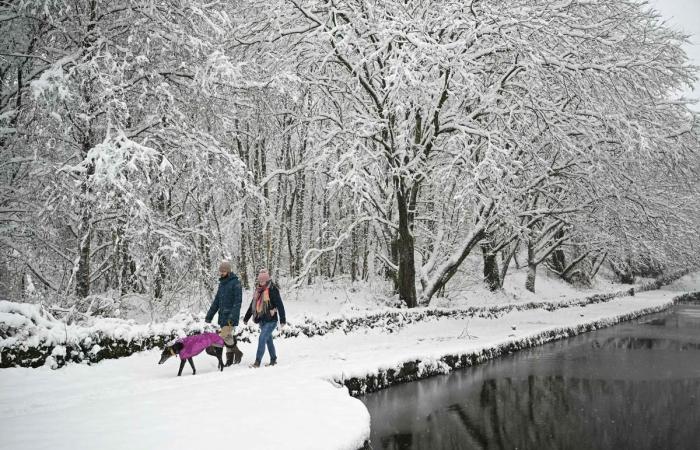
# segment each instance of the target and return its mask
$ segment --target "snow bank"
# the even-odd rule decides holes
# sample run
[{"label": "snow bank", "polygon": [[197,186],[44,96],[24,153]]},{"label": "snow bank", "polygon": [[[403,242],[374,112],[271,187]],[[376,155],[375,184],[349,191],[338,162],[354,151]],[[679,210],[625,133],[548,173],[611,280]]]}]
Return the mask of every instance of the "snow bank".
[{"label": "snow bank", "polygon": [[672,301],[664,304],[616,316],[579,324],[549,329],[527,337],[505,341],[496,346],[465,353],[447,354],[437,359],[431,357],[402,362],[391,368],[383,368],[364,375],[351,376],[346,379],[347,373],[341,378],[336,378],[336,382],[341,382],[347,387],[351,395],[357,396],[383,389],[397,384],[420,380],[437,375],[448,373],[453,370],[469,367],[517,351],[545,344],[549,342],[574,336],[583,333],[607,327],[626,321],[632,320],[642,316],[663,311],[673,305]]}]

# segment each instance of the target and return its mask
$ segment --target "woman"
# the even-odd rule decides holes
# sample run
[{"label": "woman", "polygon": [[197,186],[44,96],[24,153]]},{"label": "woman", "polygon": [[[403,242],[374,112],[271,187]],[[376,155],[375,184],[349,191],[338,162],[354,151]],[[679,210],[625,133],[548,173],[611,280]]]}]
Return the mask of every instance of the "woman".
[{"label": "woman", "polygon": [[250,367],[257,368],[260,366],[266,345],[270,356],[269,366],[276,365],[277,358],[272,335],[277,326],[278,316],[282,328],[286,323],[286,318],[284,306],[278,288],[272,282],[267,269],[263,269],[258,273],[256,288],[250,305],[244,317],[244,323],[245,325],[252,316],[254,322],[260,324],[261,332],[259,338],[255,362]]}]

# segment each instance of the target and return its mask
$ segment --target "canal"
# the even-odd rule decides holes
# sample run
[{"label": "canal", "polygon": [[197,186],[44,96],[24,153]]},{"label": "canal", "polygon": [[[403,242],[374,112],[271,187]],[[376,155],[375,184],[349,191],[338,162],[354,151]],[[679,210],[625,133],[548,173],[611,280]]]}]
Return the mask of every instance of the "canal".
[{"label": "canal", "polygon": [[397,386],[362,397],[371,414],[371,444],[373,449],[686,449],[700,450],[700,305],[678,305],[669,311],[527,350],[447,375]]}]

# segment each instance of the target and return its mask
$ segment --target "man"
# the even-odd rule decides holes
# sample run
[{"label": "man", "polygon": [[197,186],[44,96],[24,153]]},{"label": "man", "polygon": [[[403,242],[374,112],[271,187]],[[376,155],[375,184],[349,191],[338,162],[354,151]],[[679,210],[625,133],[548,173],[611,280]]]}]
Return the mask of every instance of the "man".
[{"label": "man", "polygon": [[231,263],[223,260],[219,266],[219,284],[216,295],[208,312],[205,318],[206,323],[210,323],[214,316],[218,311],[218,323],[221,328],[220,335],[224,340],[226,347],[226,367],[241,361],[243,355],[236,345],[236,340],[234,335],[235,329],[239,322],[239,318],[242,299],[242,289],[241,284],[237,276],[231,272]]}]

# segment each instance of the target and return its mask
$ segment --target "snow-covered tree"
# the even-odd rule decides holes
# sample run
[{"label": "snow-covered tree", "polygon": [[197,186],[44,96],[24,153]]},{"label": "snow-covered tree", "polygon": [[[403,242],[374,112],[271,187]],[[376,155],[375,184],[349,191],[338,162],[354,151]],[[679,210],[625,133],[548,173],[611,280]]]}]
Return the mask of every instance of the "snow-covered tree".
[{"label": "snow-covered tree", "polygon": [[[18,224],[3,242],[13,258],[27,267],[52,290],[66,292],[73,288],[80,298],[90,294],[92,285],[99,283],[100,289],[149,290],[158,298],[166,272],[164,258],[180,258],[198,248],[206,254],[205,266],[210,266],[211,202],[216,199],[219,208],[231,208],[245,172],[242,164],[210,129],[218,125],[212,112],[222,85],[236,89],[238,70],[217,48],[230,22],[220,6],[203,2],[98,1],[72,2],[38,0],[3,3],[1,17],[12,28],[4,57],[17,74],[3,82],[2,117],[7,126],[3,136],[3,153],[13,155],[4,168],[4,175],[23,174],[2,201],[23,206]],[[202,213],[193,218],[192,210]],[[60,279],[50,272],[60,272]]]},{"label": "snow-covered tree", "polygon": [[[292,74],[312,89],[324,104],[324,122],[340,155],[335,181],[351,191],[364,212],[339,238],[348,240],[359,225],[369,219],[385,238],[383,263],[396,274],[397,293],[410,306],[417,305],[416,280],[422,279],[420,296],[425,302],[448,282],[475,247],[484,240],[492,226],[509,226],[514,234],[536,226],[556,233],[537,237],[546,258],[564,239],[555,237],[565,222],[562,215],[581,211],[588,203],[559,205],[555,199],[548,208],[516,212],[534,192],[523,192],[523,179],[536,181],[530,187],[548,197],[553,178],[567,179],[565,171],[581,173],[581,164],[591,178],[622,169],[628,158],[643,160],[661,152],[682,153],[689,150],[669,136],[680,134],[691,124],[682,104],[668,100],[670,95],[680,84],[692,82],[692,71],[680,46],[685,37],[665,27],[646,5],[628,1],[560,2],[541,0],[460,3],[417,1],[289,1],[244,5],[249,19],[232,46],[232,51],[259,52],[259,62]],[[424,214],[434,218],[436,202],[453,214],[453,227],[437,233]],[[339,248],[339,243],[310,253],[309,263],[325,250]],[[611,183],[603,196],[615,196],[619,187]],[[572,192],[555,187],[565,199],[576,200]],[[555,161],[564,161],[564,169],[551,173]],[[552,217],[555,228],[540,224],[544,217]],[[416,253],[426,255],[419,268],[415,259]]]},{"label": "snow-covered tree", "polygon": [[231,257],[246,287],[259,267],[269,267],[276,277],[309,284],[319,277],[361,279],[385,277],[408,307],[428,302],[463,271],[466,258],[482,258],[487,286],[498,290],[517,256],[527,254],[528,289],[535,290],[535,274],[542,265],[567,280],[586,283],[605,261],[622,274],[697,263],[698,245],[698,119],[674,93],[695,76],[681,48],[686,36],[667,28],[647,5],[632,0],[463,2],[347,0],[289,0],[224,2],[125,0],[113,1],[24,0],[0,3],[0,55],[1,237],[0,284],[18,294],[22,283],[80,297],[112,289],[120,295],[136,292],[164,302],[166,294],[209,289],[214,261]]}]

